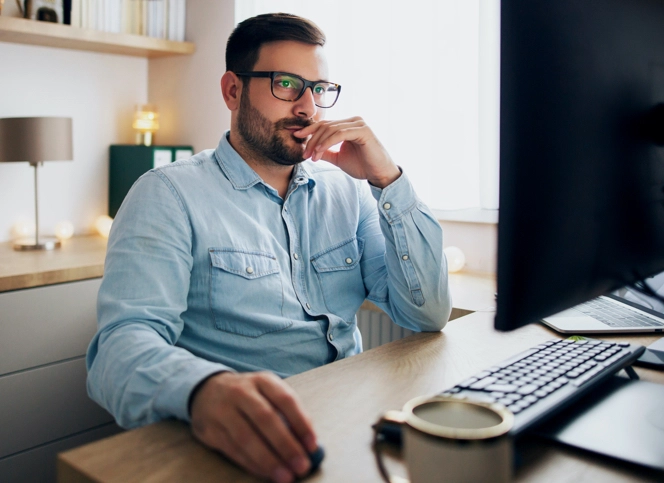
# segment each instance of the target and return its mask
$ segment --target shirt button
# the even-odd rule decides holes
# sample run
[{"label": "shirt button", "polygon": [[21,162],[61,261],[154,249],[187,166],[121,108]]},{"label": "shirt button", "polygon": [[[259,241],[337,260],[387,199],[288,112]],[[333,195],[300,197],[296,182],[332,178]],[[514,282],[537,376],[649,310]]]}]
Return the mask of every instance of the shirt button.
[{"label": "shirt button", "polygon": [[293,257],[294,259],[298,260],[299,258],[296,252],[295,254],[294,252]]},{"label": "shirt button", "polygon": [[402,260],[407,261],[409,258],[409,256],[407,255],[403,255],[402,258]]},{"label": "shirt button", "polygon": [[383,207],[385,210],[389,210],[391,208],[391,204],[387,202],[385,203],[384,203]]},{"label": "shirt button", "polygon": [[311,308],[309,303],[304,304],[306,305],[307,309],[309,309],[310,311]]},{"label": "shirt button", "polygon": [[254,269],[250,266],[246,268],[246,272],[249,274],[250,274],[254,273]]},{"label": "shirt button", "polygon": [[348,264],[350,264],[354,261],[350,258],[346,258],[345,261]]},{"label": "shirt button", "polygon": [[331,332],[328,336],[329,341],[333,341],[334,339],[334,337],[332,333]]}]

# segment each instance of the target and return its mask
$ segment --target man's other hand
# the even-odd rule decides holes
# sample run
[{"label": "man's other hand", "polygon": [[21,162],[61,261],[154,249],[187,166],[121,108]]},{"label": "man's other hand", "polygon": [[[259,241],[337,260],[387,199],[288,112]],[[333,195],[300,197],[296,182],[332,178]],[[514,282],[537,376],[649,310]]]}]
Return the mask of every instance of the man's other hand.
[{"label": "man's other hand", "polygon": [[[401,172],[370,128],[361,117],[353,117],[348,119],[316,122],[292,134],[300,138],[308,138],[303,156],[304,160],[310,157],[312,161],[325,160],[337,166],[349,175],[357,179],[365,179],[375,186],[384,188],[399,178]],[[340,151],[334,151],[329,148],[341,143]]]},{"label": "man's other hand", "polygon": [[305,414],[294,391],[276,375],[266,372],[237,374],[229,372],[223,372],[212,376],[203,382],[195,394],[191,406],[192,431],[195,437],[208,446],[221,452],[250,473],[280,483],[292,482],[297,477],[305,476],[310,468],[308,453],[314,452],[318,446],[311,422]]}]

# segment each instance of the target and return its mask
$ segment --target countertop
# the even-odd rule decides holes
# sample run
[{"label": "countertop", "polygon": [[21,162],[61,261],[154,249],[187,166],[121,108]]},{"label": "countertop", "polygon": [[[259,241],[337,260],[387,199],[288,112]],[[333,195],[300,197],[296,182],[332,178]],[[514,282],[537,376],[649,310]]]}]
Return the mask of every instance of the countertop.
[{"label": "countertop", "polygon": [[63,241],[60,248],[48,251],[15,251],[11,242],[0,243],[0,292],[4,292],[28,288],[101,277],[103,272],[107,241],[104,237],[91,235],[74,237],[68,240]]}]

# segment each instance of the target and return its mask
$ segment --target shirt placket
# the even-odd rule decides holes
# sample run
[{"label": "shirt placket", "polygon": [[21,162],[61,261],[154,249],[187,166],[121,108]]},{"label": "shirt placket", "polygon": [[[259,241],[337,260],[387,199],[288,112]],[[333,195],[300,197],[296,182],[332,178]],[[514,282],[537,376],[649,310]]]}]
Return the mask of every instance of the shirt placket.
[{"label": "shirt placket", "polygon": [[[314,311],[308,293],[305,278],[306,274],[305,269],[306,260],[302,253],[300,241],[300,235],[294,219],[298,214],[293,212],[293,206],[298,207],[298,197],[304,196],[303,188],[307,186],[308,181],[303,175],[296,175],[292,183],[292,187],[289,191],[283,205],[282,212],[282,217],[286,225],[289,239],[289,244],[291,263],[291,277],[294,289],[297,297],[304,310],[312,317],[320,316],[321,314]],[[329,323],[326,338],[329,343],[334,346],[338,354],[340,350],[335,342],[334,329],[333,324]]]}]

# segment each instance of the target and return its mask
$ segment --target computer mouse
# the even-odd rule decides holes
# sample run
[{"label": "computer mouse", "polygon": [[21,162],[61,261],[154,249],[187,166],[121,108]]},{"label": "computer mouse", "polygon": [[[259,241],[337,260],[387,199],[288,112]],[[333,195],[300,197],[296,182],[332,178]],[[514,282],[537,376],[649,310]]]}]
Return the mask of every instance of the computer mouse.
[{"label": "computer mouse", "polygon": [[315,472],[319,467],[324,458],[325,454],[323,447],[319,445],[315,451],[309,454],[310,464],[311,462],[311,467],[309,473],[305,476],[309,476]]}]

